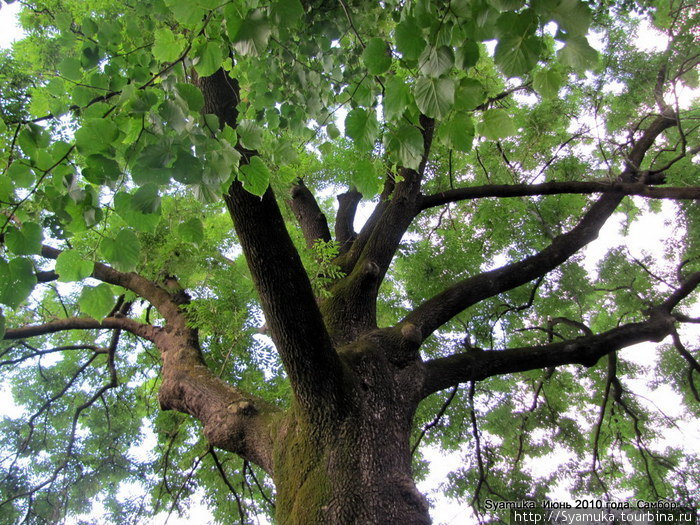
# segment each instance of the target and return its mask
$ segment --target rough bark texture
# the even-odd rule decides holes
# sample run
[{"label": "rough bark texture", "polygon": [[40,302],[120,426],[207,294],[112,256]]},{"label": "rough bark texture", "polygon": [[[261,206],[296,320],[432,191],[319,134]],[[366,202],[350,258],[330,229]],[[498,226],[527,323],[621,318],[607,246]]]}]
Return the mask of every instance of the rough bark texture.
[{"label": "rough bark texture", "polygon": [[409,441],[412,417],[418,402],[423,373],[422,366],[415,357],[407,364],[390,362],[389,357],[406,353],[406,342],[393,331],[377,331],[339,350],[354,388],[351,395],[349,412],[343,417],[336,418],[321,426],[309,425],[302,412],[294,409],[287,415],[280,429],[275,447],[275,481],[278,488],[277,510],[279,523],[299,524],[318,523],[338,524],[383,523],[430,523],[427,504],[412,480]]}]

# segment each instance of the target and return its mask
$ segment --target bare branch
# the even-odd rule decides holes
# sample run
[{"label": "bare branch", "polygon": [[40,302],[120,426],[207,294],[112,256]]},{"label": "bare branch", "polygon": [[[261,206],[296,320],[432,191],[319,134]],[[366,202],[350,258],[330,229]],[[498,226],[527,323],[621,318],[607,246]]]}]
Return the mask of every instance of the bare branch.
[{"label": "bare branch", "polygon": [[688,371],[688,380],[691,391],[695,399],[700,403],[700,395],[694,381],[694,373],[700,374],[700,364],[687,349],[680,338],[678,331],[674,330],[671,335],[672,335],[674,346],[680,355],[685,359],[689,366]]},{"label": "bare branch", "polygon": [[40,271],[36,273],[37,282],[42,283],[51,282],[58,279],[58,274],[54,271]]},{"label": "bare branch", "polygon": [[421,205],[422,210],[452,202],[484,198],[504,198],[541,195],[609,193],[623,195],[636,195],[656,199],[676,199],[695,200],[700,199],[700,187],[651,187],[643,182],[615,182],[611,183],[606,181],[565,181],[559,182],[553,181],[539,184],[490,185],[458,188],[423,197]]},{"label": "bare branch", "polygon": [[335,237],[340,246],[340,254],[344,253],[348,251],[356,236],[353,225],[357,207],[362,197],[361,193],[355,189],[351,189],[346,192],[341,194],[337,197],[339,205],[335,223]]},{"label": "bare branch", "polygon": [[662,303],[659,308],[662,312],[670,313],[672,309],[676,307],[679,303],[691,294],[700,284],[700,270],[688,276],[667,300]]},{"label": "bare branch", "polygon": [[494,96],[489,98],[486,102],[476,107],[475,110],[485,111],[491,107],[496,103],[506,98],[510,95],[518,91],[530,89],[530,85],[529,81],[528,83],[518,86],[512,88],[504,91]]},{"label": "bare branch", "polygon": [[339,265],[348,276],[332,290],[333,294],[324,304],[324,312],[332,310],[337,314],[326,316],[331,322],[329,329],[337,344],[342,344],[376,327],[376,299],[379,287],[387,271],[402,238],[407,229],[419,211],[421,182],[431,148],[435,124],[434,119],[421,115],[420,120],[423,143],[422,159],[417,170],[401,168],[399,180],[393,185],[388,184],[384,187],[393,189],[389,200],[389,195],[384,196],[349,251],[343,257]]},{"label": "bare branch", "polygon": [[[182,312],[169,293],[151,281],[134,272],[121,272],[102,263],[94,263],[94,268],[91,277],[107,283],[117,285],[132,291],[154,305],[168,323],[181,328],[185,328],[186,321]],[[43,257],[56,260],[62,251],[45,244],[40,252]]]},{"label": "bare branch", "polygon": [[450,394],[443,404],[438,412],[434,418],[431,422],[424,426],[416,441],[411,449],[411,454],[413,457],[414,454],[428,430],[438,425],[443,416],[450,405],[454,399],[459,388],[459,385],[455,385],[452,390]]},{"label": "bare branch", "polygon": [[593,452],[591,470],[595,474],[599,481],[601,481],[598,476],[599,452],[599,442],[604,418],[607,408],[611,387],[616,374],[617,366],[616,354],[612,353],[608,355],[608,363],[606,381],[600,406],[598,418],[595,427],[594,433]]},{"label": "bare branch", "polygon": [[307,275],[297,252],[290,238],[271,189],[261,199],[247,192],[236,182],[232,186],[225,199],[261,300],[262,308],[273,339],[284,363],[296,395],[306,409],[314,411],[316,407],[323,406],[335,411],[342,396],[342,367],[326,330]]},{"label": "bare branch", "polygon": [[82,344],[74,345],[68,345],[51,348],[45,350],[41,350],[21,340],[20,344],[31,351],[30,352],[18,358],[0,361],[0,366],[4,366],[11,365],[26,361],[33,358],[60,352],[78,350],[89,350],[96,354],[103,354],[108,352],[108,349],[99,347],[95,345]]},{"label": "bare branch", "polygon": [[237,491],[235,489],[228,478],[224,469],[218,457],[213,448],[210,448],[209,453],[213,460],[216,468],[219,473],[221,478],[233,495],[236,502],[240,520],[240,524],[242,525],[246,523],[246,517],[242,503]]},{"label": "bare branch", "polygon": [[318,240],[326,242],[331,240],[330,232],[328,226],[327,220],[310,190],[305,185],[300,179],[293,187],[291,193],[291,207],[298,221],[307,244],[310,249]]},{"label": "bare branch", "polygon": [[603,333],[562,342],[530,347],[516,348],[498,351],[471,351],[433,360],[426,363],[427,373],[424,388],[424,396],[462,382],[478,381],[492,376],[571,364],[581,364],[585,366],[592,366],[603,356],[617,350],[640,342],[661,340],[672,332],[674,319],[656,310],[646,322],[626,324]]},{"label": "bare branch", "polygon": [[[334,349],[316,302],[315,296],[301,259],[288,233],[272,188],[268,187],[262,198],[247,192],[239,181],[234,181],[223,198],[233,222],[256,287],[271,335],[289,376],[294,393],[303,408],[316,416],[337,416],[344,399],[343,367]],[[210,76],[199,78],[198,83],[205,98],[203,112],[217,115],[221,126],[228,125],[235,129],[237,125],[236,104],[240,99],[238,82],[222,69]],[[243,166],[258,153],[238,146]]]},{"label": "bare branch", "polygon": [[544,275],[564,262],[581,248],[596,238],[599,230],[613,212],[622,198],[608,195],[603,197],[591,207],[581,220],[578,225],[566,234],[556,237],[549,247],[538,253],[523,260],[461,281],[428,300],[411,312],[403,321],[415,325],[424,339],[440,326],[468,307],[482,300],[522,285]]},{"label": "bare branch", "polygon": [[[440,326],[468,307],[487,298],[517,287],[546,274],[570,258],[573,254],[596,238],[600,229],[621,202],[623,195],[610,193],[599,198],[574,228],[565,234],[556,237],[550,245],[539,253],[512,264],[468,278],[448,288],[422,304],[401,321],[414,325],[424,340]],[[678,124],[674,115],[663,115],[656,117],[629,152],[627,166],[618,179],[623,183],[634,182],[639,173],[638,168],[646,152],[663,131]]]},{"label": "bare branch", "polygon": [[110,329],[123,329],[147,340],[154,341],[161,329],[153,326],[144,324],[126,317],[108,317],[100,321],[90,318],[73,318],[61,319],[38,325],[30,325],[23,327],[12,329],[8,329],[4,335],[4,339],[13,340],[39,336],[69,330]]}]

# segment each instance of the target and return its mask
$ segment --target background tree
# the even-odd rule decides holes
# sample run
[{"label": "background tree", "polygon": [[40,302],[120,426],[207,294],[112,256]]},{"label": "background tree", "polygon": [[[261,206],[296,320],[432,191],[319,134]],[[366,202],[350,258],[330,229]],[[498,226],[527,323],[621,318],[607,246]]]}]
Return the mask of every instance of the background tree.
[{"label": "background tree", "polygon": [[[637,342],[662,342],[651,377],[673,385],[685,405],[684,417],[698,414],[696,342],[679,328],[700,321],[690,313],[700,278],[697,110],[687,95],[696,85],[698,8],[692,2],[660,0],[629,16],[630,6],[590,5],[579,0],[264,1],[152,0],[137,2],[51,0],[23,2],[22,20],[27,36],[2,58],[2,253],[0,264],[3,342],[0,367],[20,414],[2,420],[0,515],[3,522],[51,523],[98,508],[103,521],[133,522],[162,511],[177,512],[198,492],[222,522],[273,513],[279,523],[428,523],[429,508],[413,481],[426,473],[421,445],[464,450],[465,462],[448,479],[451,492],[468,497],[483,521],[501,515],[484,513],[484,500],[543,499],[555,481],[568,476],[572,494],[605,497],[669,498],[690,504],[699,486],[697,457],[656,439],[675,422],[641,401],[629,386],[640,367],[616,352]],[[668,213],[668,253],[636,258],[622,248],[607,252],[593,272],[585,270],[581,253],[613,216],[627,228],[641,213]],[[632,38],[642,20],[650,20],[669,42],[663,51],[641,52]],[[547,457],[554,449],[568,451],[572,461],[542,478],[533,474],[531,458]],[[602,52],[590,46],[592,33]]]}]

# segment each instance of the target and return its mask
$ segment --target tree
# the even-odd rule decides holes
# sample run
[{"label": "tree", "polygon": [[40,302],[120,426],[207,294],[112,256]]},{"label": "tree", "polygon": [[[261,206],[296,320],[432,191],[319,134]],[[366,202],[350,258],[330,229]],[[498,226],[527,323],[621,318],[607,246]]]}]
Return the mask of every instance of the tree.
[{"label": "tree", "polygon": [[[675,385],[688,415],[698,415],[697,360],[681,326],[699,323],[691,312],[700,278],[697,110],[686,95],[697,86],[697,6],[684,0],[635,5],[590,4],[577,0],[420,0],[413,2],[338,0],[80,2],[49,0],[23,2],[22,21],[28,36],[3,58],[3,122],[1,291],[3,342],[0,367],[20,414],[3,420],[0,513],[4,522],[52,523],[101,505],[102,519],[117,522],[180,508],[199,489],[219,520],[246,522],[256,512],[272,513],[278,523],[429,523],[429,506],[413,481],[426,472],[419,444],[464,449],[468,461],[451,476],[451,491],[468,496],[481,520],[499,519],[484,506],[484,500],[542,499],[564,467],[538,479],[527,464],[559,447],[570,452],[575,475],[572,493],[613,499],[625,495],[690,503],[699,483],[697,457],[677,447],[661,450],[656,438],[672,424],[635,397],[630,384],[640,367],[617,352],[638,342],[663,342],[651,377]],[[582,252],[613,216],[628,226],[638,215],[669,213],[668,253],[636,258],[623,248],[609,250],[593,272],[585,270]],[[646,19],[669,40],[666,50],[641,52],[630,37]],[[134,446],[150,444],[154,452],[139,455]],[[601,52],[588,43],[594,30]]]}]

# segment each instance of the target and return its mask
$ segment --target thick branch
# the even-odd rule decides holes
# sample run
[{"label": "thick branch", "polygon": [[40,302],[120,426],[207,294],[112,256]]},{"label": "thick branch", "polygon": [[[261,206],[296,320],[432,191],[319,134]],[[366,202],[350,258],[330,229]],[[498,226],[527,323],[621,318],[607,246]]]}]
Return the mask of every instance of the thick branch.
[{"label": "thick branch", "polygon": [[4,339],[10,340],[21,339],[38,336],[69,330],[102,329],[123,329],[153,342],[160,329],[151,325],[147,325],[125,317],[108,317],[100,321],[90,318],[69,318],[56,320],[48,323],[37,325],[29,325],[21,328],[9,329],[5,332]]},{"label": "thick branch", "polygon": [[673,331],[674,320],[671,316],[656,312],[647,322],[626,324],[603,333],[567,341],[539,346],[509,349],[500,351],[485,351],[475,350],[429,361],[426,365],[426,377],[423,394],[424,397],[459,383],[482,380],[492,376],[571,364],[580,364],[588,367],[595,365],[601,357],[622,348],[646,341],[660,341]]},{"label": "thick branch", "polygon": [[[431,149],[435,123],[433,119],[421,115],[420,120],[423,142],[423,155],[417,171],[405,168],[400,170],[400,178],[397,182],[389,202],[380,219],[369,233],[366,245],[362,247],[361,258],[371,260],[378,264],[383,274],[387,269],[400,241],[419,209],[420,187]],[[365,235],[365,229],[360,235]]]},{"label": "thick branch", "polygon": [[421,115],[420,120],[423,139],[423,154],[418,170],[403,168],[399,171],[400,176],[395,185],[388,185],[385,189],[392,188],[391,198],[387,195],[382,199],[349,251],[342,257],[341,268],[348,273],[347,278],[332,290],[333,295],[324,305],[324,311],[330,323],[330,329],[336,341],[342,343],[352,340],[376,326],[376,299],[379,287],[387,271],[402,238],[408,227],[419,211],[420,199],[420,187],[430,151],[435,123],[433,119]]},{"label": "thick branch", "polygon": [[38,271],[36,274],[37,282],[42,283],[50,282],[58,279],[58,275],[55,271],[49,270],[51,271]]},{"label": "thick branch", "polygon": [[238,181],[233,183],[225,199],[257,290],[260,296],[261,304],[272,338],[283,361],[295,393],[304,408],[312,412],[320,408],[337,410],[341,404],[342,380],[342,367],[327,332],[306,273],[298,254],[288,234],[271,187],[261,199],[245,191]]},{"label": "thick branch", "polygon": [[306,187],[301,180],[292,188],[291,195],[291,206],[300,226],[308,247],[310,248],[318,241],[330,242],[331,238],[327,220],[310,190]]},{"label": "thick branch", "polygon": [[691,275],[663,302],[649,310],[649,318],[646,322],[626,324],[598,335],[591,334],[587,326],[584,331],[590,335],[572,340],[539,346],[519,348],[497,351],[487,351],[475,350],[429,361],[426,366],[425,396],[445,388],[464,382],[482,380],[491,376],[570,364],[580,364],[592,367],[602,356],[631,345],[648,341],[660,341],[669,334],[674,335],[676,318],[670,311],[700,286],[700,272],[696,272]]},{"label": "thick branch", "polygon": [[[546,274],[563,263],[579,250],[597,237],[600,229],[616,208],[624,196],[618,193],[604,194],[589,210],[575,227],[565,234],[556,237],[550,245],[540,252],[521,261],[463,280],[448,288],[419,306],[402,321],[413,324],[425,339],[436,329],[462,311],[472,305],[487,298],[517,287]],[[638,174],[638,167],[648,149],[653,143],[655,138],[665,130],[677,124],[677,119],[672,116],[659,116],[650,125],[630,151],[628,158],[628,166],[619,178],[620,182],[627,183],[634,181]]]},{"label": "thick branch", "polygon": [[[261,198],[246,192],[239,181],[232,184],[224,198],[250,269],[273,340],[284,364],[297,399],[307,412],[328,417],[331,410],[336,416],[342,403],[343,377],[340,359],[334,350],[315,300],[314,294],[304,267],[288,233],[273,192],[270,187]],[[217,115],[221,123],[236,128],[235,102],[239,100],[238,83],[222,70],[211,76],[199,78],[199,84],[205,99],[204,112]],[[243,155],[241,163],[245,163],[257,153],[239,148]]]},{"label": "thick branch", "polygon": [[353,188],[348,191],[337,196],[339,207],[336,217],[335,226],[335,236],[336,240],[340,246],[340,254],[347,252],[356,236],[353,225],[358,204],[361,200],[362,194]]},{"label": "thick branch", "polygon": [[658,199],[687,199],[691,200],[700,199],[700,187],[651,187],[642,182],[625,183],[621,182],[581,181],[570,181],[556,182],[552,181],[540,184],[490,185],[459,188],[423,197],[421,204],[421,210],[457,201],[491,197],[498,197],[502,198],[538,195],[608,193],[623,195],[635,195]]},{"label": "thick branch", "polygon": [[214,375],[204,362],[199,348],[162,330],[156,342],[160,348],[168,348],[162,355],[163,362],[162,379],[159,395],[161,408],[165,410],[176,410],[194,416],[203,424],[204,434],[211,445],[233,452],[258,465],[271,475],[273,466],[272,455],[273,445],[272,440],[279,410],[265,401],[228,384]]},{"label": "thick branch", "polygon": [[669,297],[666,301],[659,306],[659,309],[666,313],[670,313],[672,309],[676,307],[679,303],[691,294],[700,284],[700,271],[692,274],[685,278],[681,284]]},{"label": "thick branch", "polygon": [[544,275],[564,262],[581,248],[596,238],[600,229],[616,208],[622,197],[613,195],[606,195],[593,205],[576,227],[566,234],[556,237],[550,246],[537,254],[520,261],[461,281],[423,303],[407,316],[404,321],[415,325],[425,339],[437,328],[468,307],[487,298],[519,286]]},{"label": "thick branch", "polygon": [[[186,321],[182,312],[169,293],[149,280],[133,272],[121,272],[101,263],[94,263],[94,268],[91,277],[110,284],[118,285],[131,291],[148,301],[156,307],[168,324],[179,329],[185,329]],[[41,252],[41,256],[56,260],[62,251],[44,244]]]}]

